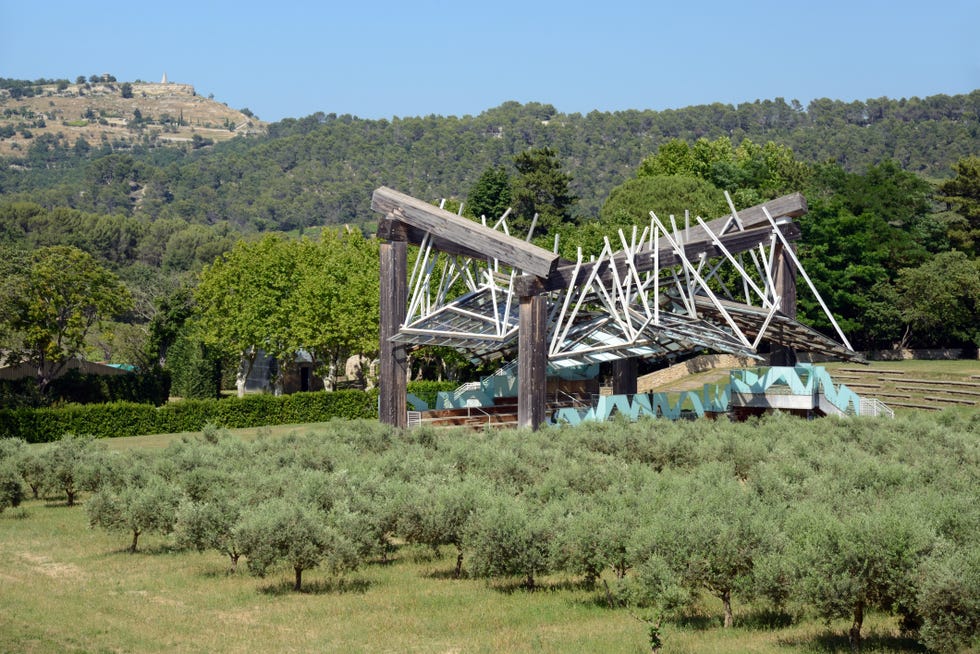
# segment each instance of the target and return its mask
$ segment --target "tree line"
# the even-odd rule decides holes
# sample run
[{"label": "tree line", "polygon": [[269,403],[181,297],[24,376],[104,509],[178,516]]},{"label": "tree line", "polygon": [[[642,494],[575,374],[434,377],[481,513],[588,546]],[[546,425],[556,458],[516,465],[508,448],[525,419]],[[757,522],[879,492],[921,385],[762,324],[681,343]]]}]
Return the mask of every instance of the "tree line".
[{"label": "tree line", "polygon": [[[0,194],[41,202],[45,207],[66,206],[86,211],[139,213],[152,220],[182,218],[202,225],[224,220],[245,228],[287,230],[316,225],[371,222],[368,200],[372,189],[383,184],[425,199],[461,196],[487,167],[505,164],[528,147],[551,147],[572,177],[572,192],[581,200],[575,210],[583,217],[596,216],[609,191],[634,173],[638,162],[669,140],[727,137],[738,143],[746,138],[762,143],[772,141],[789,147],[807,163],[835,162],[851,173],[892,158],[904,169],[930,178],[948,178],[953,162],[978,152],[979,91],[965,95],[858,102],[815,100],[806,107],[780,99],[732,105],[712,104],[665,111],[592,112],[588,114],[562,114],[549,104],[508,102],[475,116],[428,116],[370,120],[320,113],[299,119],[287,119],[271,125],[268,135],[240,139],[201,149],[98,144],[78,149],[66,138],[37,139],[29,150],[0,169]],[[108,181],[84,172],[99,159],[112,155],[130,162],[126,177]]]},{"label": "tree line", "polygon": [[288,574],[299,591],[306,572],[318,567],[335,576],[404,555],[405,547],[427,548],[456,577],[478,578],[531,592],[570,577],[612,610],[630,610],[648,620],[652,639],[668,640],[672,625],[706,606],[698,598],[714,597],[719,607],[711,622],[728,629],[752,611],[771,612],[777,625],[812,619],[847,619],[852,647],[860,649],[865,618],[873,612],[894,616],[894,626],[936,652],[957,652],[980,645],[980,552],[975,538],[980,522],[975,495],[978,480],[977,415],[948,413],[881,420],[807,421],[781,415],[747,423],[666,421],[615,422],[555,430],[471,432],[422,428],[402,433],[374,422],[332,422],[313,433],[245,442],[215,428],[175,441],[162,452],[109,452],[91,440],[70,437],[42,447],[26,447],[15,441],[0,442],[0,509],[31,496],[82,503],[92,526],[118,533],[134,552],[146,534],[166,535],[175,546],[214,552],[234,571],[242,560],[255,575]]},{"label": "tree line", "polygon": [[[726,191],[741,208],[788,192],[803,191],[811,210],[801,221],[800,258],[853,344],[860,348],[959,346],[973,349],[979,344],[977,242],[980,232],[980,159],[973,155],[953,162],[948,179],[934,183],[888,159],[852,173],[839,162],[811,163],[788,145],[722,136],[663,140],[654,152],[637,153],[630,172],[603,199],[597,215],[588,215],[571,159],[558,147],[524,147],[516,155],[484,167],[460,195],[449,197],[446,206],[472,218],[493,220],[508,210],[511,231],[524,236],[533,222],[535,242],[550,249],[556,242],[565,258],[597,253],[603,238],[621,227],[647,222],[648,212],[717,216],[727,212]],[[126,298],[97,330],[97,320],[88,326],[82,347],[62,349],[63,359],[83,352],[96,359],[150,366],[165,362],[166,350],[195,310],[195,290],[207,275],[215,275],[233,258],[243,281],[247,265],[262,267],[262,254],[245,255],[242,249],[259,248],[266,230],[298,225],[282,243],[306,236],[310,242],[333,242],[334,228],[304,226],[309,219],[328,222],[321,204],[329,194],[315,177],[301,178],[322,164],[343,165],[354,152],[330,130],[366,127],[365,121],[325,117],[321,120],[280,123],[269,138],[190,156],[156,150],[145,155],[109,153],[63,171],[31,169],[38,184],[70,191],[72,200],[47,208],[44,189],[32,190],[30,201],[10,192],[0,197],[0,248],[5,262],[22,261],[28,251],[37,262],[65,247],[83,251],[125,285]],[[478,150],[459,118],[455,141],[440,141],[444,122],[431,118],[393,121],[396,142],[438,144],[438,154],[421,158],[429,180],[467,169],[465,154]],[[274,159],[277,183],[289,183],[294,191],[276,191],[268,204],[269,220],[256,225],[221,202],[221,195],[233,188],[237,200],[252,202],[237,184]],[[504,139],[500,125],[550,127],[564,119],[548,105],[512,103],[483,115],[494,142]],[[264,321],[265,334],[255,335],[234,354],[227,344],[198,337],[195,345],[180,341],[178,350],[199,363],[202,357],[237,356],[250,348],[279,352],[282,332]],[[6,310],[2,327],[6,357],[22,351],[27,321],[12,322],[29,308],[22,304],[20,311]],[[193,185],[208,179],[209,196],[180,200],[167,179],[175,175]],[[816,303],[801,293],[800,316],[820,329],[831,330]],[[383,134],[365,132],[358,149],[366,156],[387,157]],[[4,303],[27,295],[24,274],[11,274],[1,289]],[[252,314],[286,311],[281,301],[253,291]],[[365,273],[376,268],[347,236],[336,248],[360,252],[345,262]],[[331,245],[291,252],[290,270],[310,269],[303,257],[326,252]],[[281,220],[298,190],[304,199],[303,221]],[[309,302],[351,303],[347,296],[320,294],[296,305],[309,313]],[[362,335],[376,332],[375,307],[358,314]],[[966,99],[944,112],[969,123]],[[356,203],[367,203],[376,180],[366,178]],[[890,105],[873,120],[895,115],[902,107]],[[258,283],[272,273],[248,269]],[[341,356],[335,346],[324,369]],[[372,352],[363,338],[354,351]],[[397,171],[394,159],[377,170]],[[69,206],[92,201],[92,211]],[[20,359],[40,356],[38,347]],[[531,130],[526,140],[534,143],[538,132]],[[345,277],[333,268],[329,280]],[[366,302],[377,294],[358,292]],[[319,338],[308,332],[308,347]],[[321,314],[337,310],[322,305]],[[297,322],[310,316],[296,312]]]}]

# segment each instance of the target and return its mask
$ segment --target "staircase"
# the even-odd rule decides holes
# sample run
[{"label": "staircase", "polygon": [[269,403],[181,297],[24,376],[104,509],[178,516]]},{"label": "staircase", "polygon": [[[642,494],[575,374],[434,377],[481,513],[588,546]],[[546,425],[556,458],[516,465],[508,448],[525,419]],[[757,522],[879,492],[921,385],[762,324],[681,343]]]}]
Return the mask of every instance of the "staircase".
[{"label": "staircase", "polygon": [[502,428],[516,428],[518,424],[518,397],[507,397],[497,398],[494,404],[487,406],[466,406],[451,408],[431,410],[420,412],[420,425],[426,425],[434,427],[466,427],[478,430],[489,427]]}]

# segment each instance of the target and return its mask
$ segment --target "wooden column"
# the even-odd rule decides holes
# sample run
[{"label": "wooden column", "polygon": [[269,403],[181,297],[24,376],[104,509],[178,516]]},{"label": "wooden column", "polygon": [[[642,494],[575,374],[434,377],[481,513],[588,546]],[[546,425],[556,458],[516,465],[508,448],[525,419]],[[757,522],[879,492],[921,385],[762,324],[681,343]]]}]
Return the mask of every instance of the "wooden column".
[{"label": "wooden column", "polygon": [[380,249],[380,339],[379,372],[379,419],[382,423],[402,427],[407,426],[407,353],[405,344],[390,341],[391,337],[397,334],[405,319],[407,307],[407,245],[405,241],[381,242]]},{"label": "wooden column", "polygon": [[613,366],[613,393],[618,395],[625,394],[632,395],[637,393],[638,360],[635,358],[621,359],[614,361]]},{"label": "wooden column", "polygon": [[[792,259],[785,254],[783,244],[776,242],[773,262],[773,275],[776,294],[781,297],[780,311],[787,316],[795,319],[797,314],[797,271]],[[794,366],[798,363],[794,349],[775,343],[771,344],[770,366]]]},{"label": "wooden column", "polygon": [[547,367],[547,296],[541,294],[520,297],[518,353],[518,425],[536,430],[545,422],[547,403],[546,371]]}]

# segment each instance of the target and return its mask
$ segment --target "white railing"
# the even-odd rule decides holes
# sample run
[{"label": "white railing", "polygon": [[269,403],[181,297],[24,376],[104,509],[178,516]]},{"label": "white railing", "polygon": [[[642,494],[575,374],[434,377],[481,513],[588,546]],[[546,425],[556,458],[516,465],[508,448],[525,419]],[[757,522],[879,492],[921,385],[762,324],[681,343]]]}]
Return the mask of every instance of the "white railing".
[{"label": "white railing", "polygon": [[866,398],[862,397],[860,400],[860,415],[865,416],[894,418],[894,411],[880,400],[876,398]]},{"label": "white railing", "polygon": [[481,382],[467,382],[458,387],[453,393],[453,401],[459,400],[465,393],[472,391],[481,390]]},{"label": "white railing", "polygon": [[421,426],[421,412],[409,410],[407,413],[407,428],[415,428]]}]

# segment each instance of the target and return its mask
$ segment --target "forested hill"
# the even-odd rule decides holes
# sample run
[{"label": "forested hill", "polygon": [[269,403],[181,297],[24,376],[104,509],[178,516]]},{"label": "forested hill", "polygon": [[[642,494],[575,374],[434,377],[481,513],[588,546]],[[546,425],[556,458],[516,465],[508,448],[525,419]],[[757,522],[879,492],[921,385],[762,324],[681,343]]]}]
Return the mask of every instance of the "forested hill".
[{"label": "forested hill", "polygon": [[893,159],[905,170],[933,179],[952,177],[951,165],[960,159],[980,153],[980,89],[966,95],[842,102],[822,98],[805,106],[779,98],[735,105],[715,104],[663,111],[592,112],[586,115],[560,113],[550,104],[509,102],[472,117],[435,116],[370,120],[321,113],[271,124],[267,133],[210,145],[199,142],[180,146],[131,142],[119,147],[103,142],[100,147],[77,148],[64,137],[37,138],[21,155],[3,158],[0,174],[0,200],[29,200],[47,208],[69,207],[100,214],[129,214],[153,223],[165,218],[204,224],[225,223],[230,231],[284,230],[345,223],[365,225],[375,220],[369,208],[371,190],[383,184],[427,200],[449,197],[463,200],[483,171],[494,165],[511,166],[515,154],[533,147],[552,147],[570,178],[578,216],[595,216],[612,189],[633,176],[640,162],[668,140],[728,137],[736,144],[744,138],[788,146],[803,163],[836,162],[847,171],[862,172],[870,165]]}]

